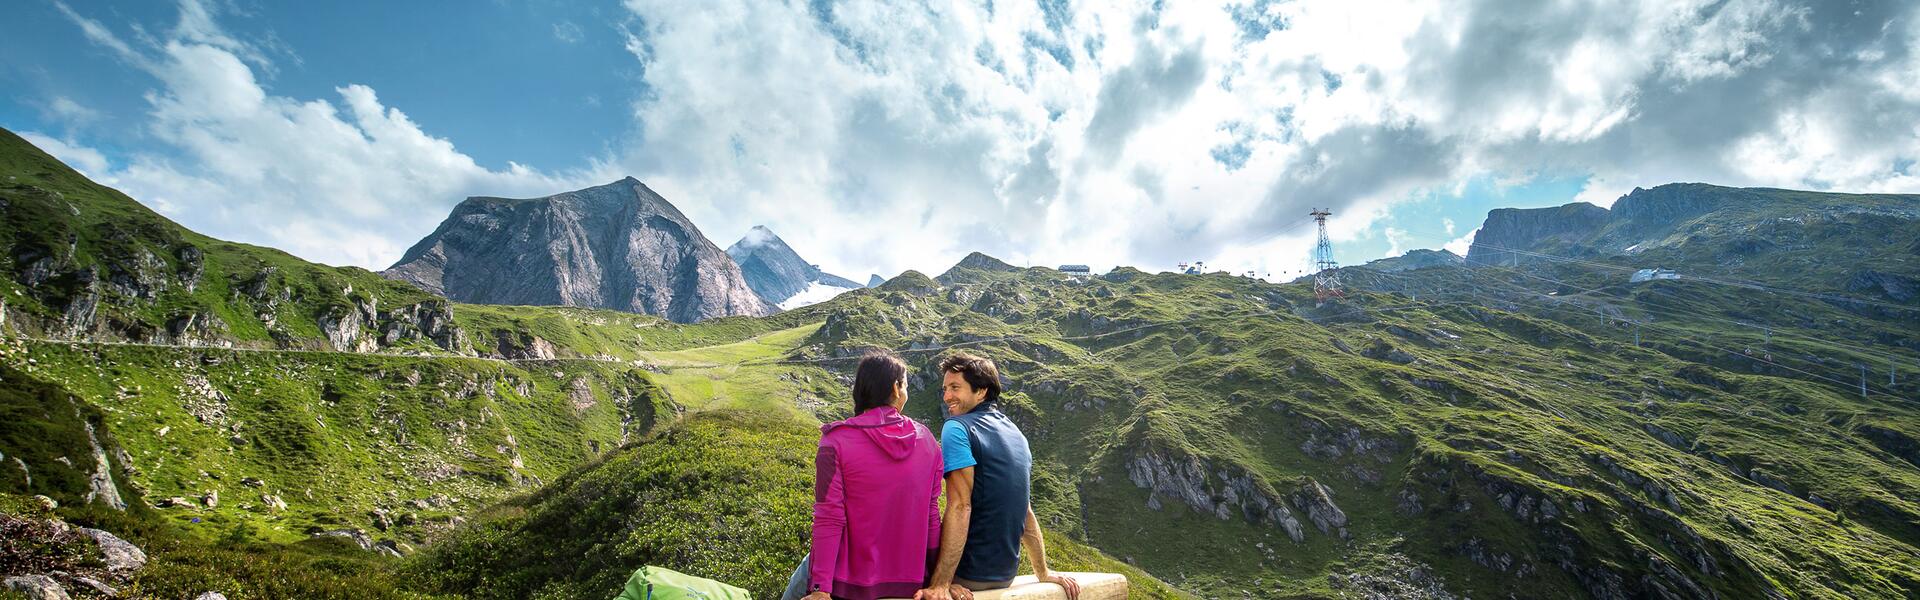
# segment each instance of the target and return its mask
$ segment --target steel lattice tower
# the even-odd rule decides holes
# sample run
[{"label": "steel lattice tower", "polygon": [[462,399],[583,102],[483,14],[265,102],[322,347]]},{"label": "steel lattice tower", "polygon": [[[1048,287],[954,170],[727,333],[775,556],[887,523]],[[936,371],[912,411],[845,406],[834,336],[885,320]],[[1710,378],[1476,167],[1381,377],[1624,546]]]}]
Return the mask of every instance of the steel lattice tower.
[{"label": "steel lattice tower", "polygon": [[1314,219],[1318,228],[1318,239],[1312,255],[1313,265],[1316,271],[1315,278],[1315,287],[1316,301],[1322,303],[1333,298],[1339,298],[1343,296],[1336,270],[1338,266],[1333,257],[1333,250],[1326,228],[1326,218],[1332,214],[1328,209],[1315,208],[1309,213]]}]

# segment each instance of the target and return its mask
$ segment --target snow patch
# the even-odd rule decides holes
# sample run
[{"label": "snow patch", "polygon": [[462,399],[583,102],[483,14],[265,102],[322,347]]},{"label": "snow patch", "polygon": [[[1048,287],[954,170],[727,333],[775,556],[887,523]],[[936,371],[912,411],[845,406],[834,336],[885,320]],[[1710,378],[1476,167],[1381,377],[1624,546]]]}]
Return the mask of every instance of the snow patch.
[{"label": "snow patch", "polygon": [[828,285],[818,282],[811,282],[807,288],[797,293],[779,304],[780,310],[789,310],[823,302],[831,299],[842,293],[857,288],[848,288]]}]

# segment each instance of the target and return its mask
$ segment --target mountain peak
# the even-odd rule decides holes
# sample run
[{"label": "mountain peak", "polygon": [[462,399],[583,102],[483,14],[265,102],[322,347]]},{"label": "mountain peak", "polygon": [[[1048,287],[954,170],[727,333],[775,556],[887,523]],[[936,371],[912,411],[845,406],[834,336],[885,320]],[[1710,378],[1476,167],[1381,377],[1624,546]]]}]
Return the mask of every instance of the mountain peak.
[{"label": "mountain peak", "polygon": [[975,275],[969,275],[967,271],[975,271],[991,273],[1004,272],[1017,272],[1023,270],[984,253],[975,251],[969,254],[935,279],[942,284],[948,284],[975,279]]},{"label": "mountain peak", "polygon": [[405,281],[457,301],[492,304],[586,306],[657,315],[683,323],[721,316],[770,314],[775,309],[750,290],[736,265],[672,204],[631,176],[608,184],[536,198],[516,199],[473,197],[461,203],[436,230],[413,247],[382,275]]},{"label": "mountain peak", "polygon": [[755,225],[739,240],[727,248],[726,253],[740,266],[748,284],[761,297],[774,304],[781,304],[817,285],[832,288],[859,288],[857,283],[838,276],[826,273],[804,259],[772,230],[764,225]]}]

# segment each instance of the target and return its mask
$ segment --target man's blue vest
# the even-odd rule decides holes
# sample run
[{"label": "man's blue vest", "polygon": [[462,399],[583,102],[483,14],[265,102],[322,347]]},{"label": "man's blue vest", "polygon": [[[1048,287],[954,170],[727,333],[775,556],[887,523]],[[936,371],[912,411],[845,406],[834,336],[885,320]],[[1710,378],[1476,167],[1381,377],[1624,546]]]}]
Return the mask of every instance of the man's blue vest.
[{"label": "man's blue vest", "polygon": [[[966,439],[955,441],[971,452],[975,469],[968,537],[955,576],[977,582],[1011,581],[1016,575],[1020,541],[1030,504],[1031,455],[1026,438],[1006,415],[989,402],[967,414],[948,418],[960,425]],[[943,435],[953,435],[953,427],[943,427]],[[943,438],[943,450],[956,447]],[[951,466],[957,457],[944,457]]]}]

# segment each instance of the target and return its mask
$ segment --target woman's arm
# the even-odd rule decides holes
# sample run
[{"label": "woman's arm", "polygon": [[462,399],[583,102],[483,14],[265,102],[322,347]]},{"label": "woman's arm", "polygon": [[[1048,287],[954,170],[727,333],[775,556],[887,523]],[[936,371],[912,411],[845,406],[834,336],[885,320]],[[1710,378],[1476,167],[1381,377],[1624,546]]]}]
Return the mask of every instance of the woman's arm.
[{"label": "woman's arm", "polygon": [[816,456],[816,475],[811,546],[811,562],[809,592],[832,592],[833,584],[846,523],[843,483],[836,447],[823,438]]}]

